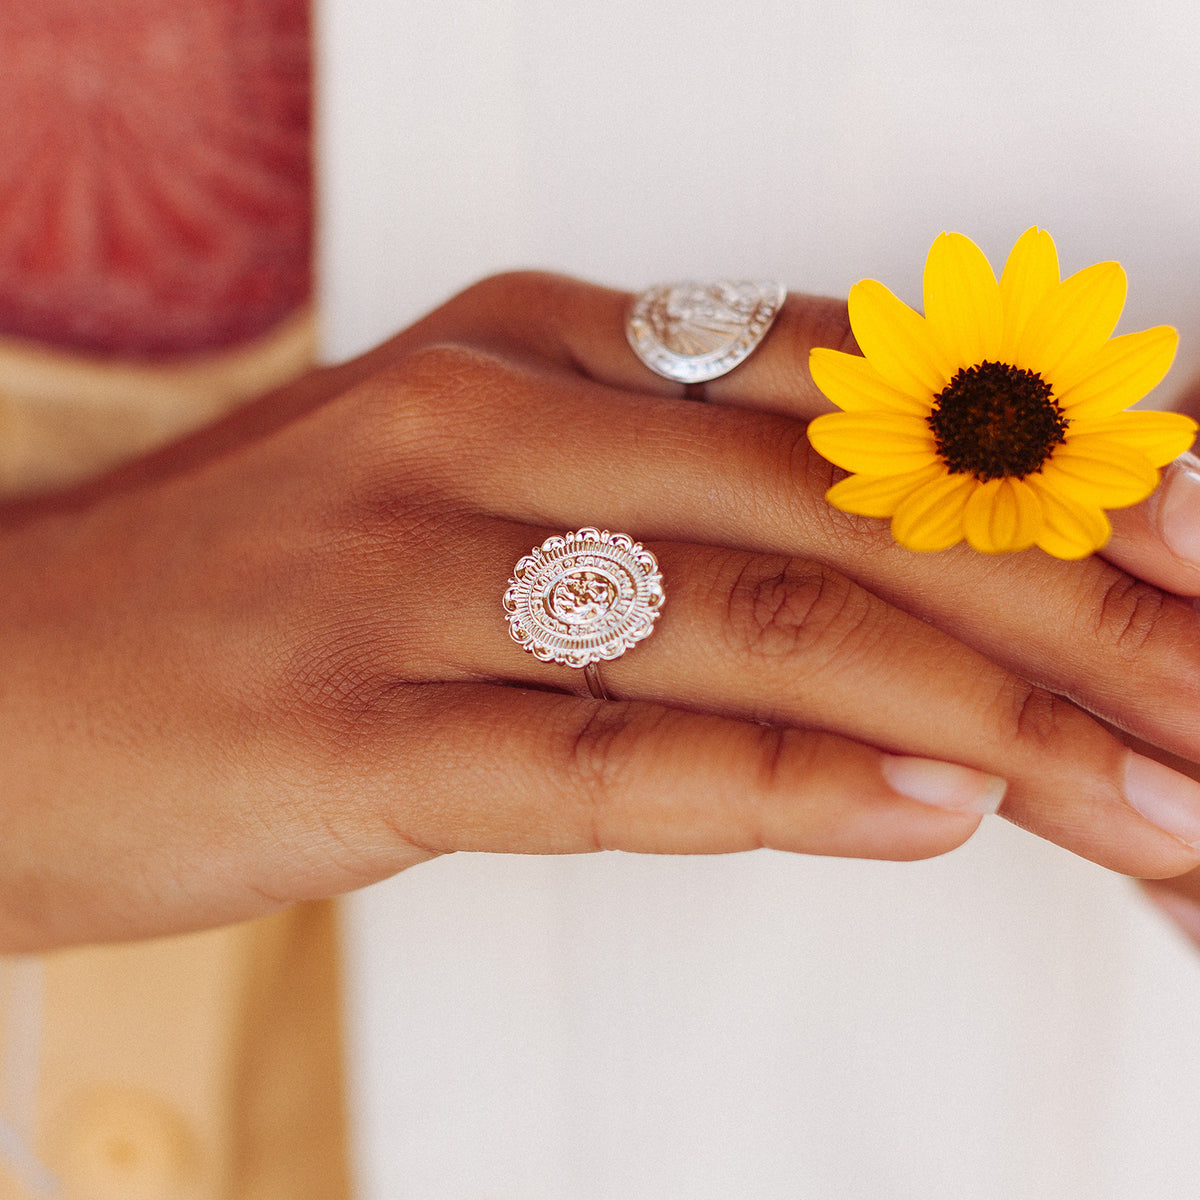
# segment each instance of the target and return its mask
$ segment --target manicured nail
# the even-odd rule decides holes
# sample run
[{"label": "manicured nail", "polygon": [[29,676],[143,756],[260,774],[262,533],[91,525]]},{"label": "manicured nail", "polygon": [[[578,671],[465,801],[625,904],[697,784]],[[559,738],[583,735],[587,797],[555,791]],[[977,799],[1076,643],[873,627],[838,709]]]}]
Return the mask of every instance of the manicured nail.
[{"label": "manicured nail", "polygon": [[1165,469],[1162,482],[1155,496],[1153,514],[1163,541],[1169,550],[1188,563],[1200,567],[1200,460],[1189,453],[1181,456]]},{"label": "manicured nail", "polygon": [[1125,779],[1125,796],[1131,807],[1154,825],[1194,848],[1200,849],[1200,783],[1154,760],[1129,751],[1126,758]]},{"label": "manicured nail", "polygon": [[881,762],[881,772],[890,787],[899,794],[928,805],[955,812],[985,815],[995,813],[1003,800],[1007,785],[1004,779],[960,765],[919,757],[884,755]]}]

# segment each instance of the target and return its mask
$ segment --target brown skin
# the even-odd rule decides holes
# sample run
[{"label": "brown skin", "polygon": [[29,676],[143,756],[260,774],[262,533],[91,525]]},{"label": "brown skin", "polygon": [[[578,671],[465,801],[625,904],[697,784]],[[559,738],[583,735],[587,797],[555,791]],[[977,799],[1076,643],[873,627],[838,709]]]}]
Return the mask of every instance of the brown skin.
[{"label": "brown skin", "polygon": [[[516,275],[486,280],[360,361],[313,375],[179,444],[72,493],[14,504],[0,515],[0,791],[6,810],[0,854],[0,949],[15,950],[184,930],[257,915],[302,898],[341,893],[452,850],[552,853],[605,849],[710,854],[767,845],[790,851],[906,859],[947,852],[970,836],[979,818],[899,797],[880,775],[880,750],[957,762],[1009,780],[1005,816],[1116,871],[1162,878],[1194,870],[1200,854],[1135,814],[1121,792],[1126,749],[1105,721],[1189,761],[1200,759],[1200,634],[1190,604],[1153,586],[1200,593],[1200,574],[1172,559],[1140,513],[1123,514],[1111,558],[1064,565],[1035,551],[996,560],[962,549],[920,556],[893,547],[884,525],[831,511],[821,497],[837,472],[808,449],[803,420],[827,407],[806,373],[810,345],[851,345],[843,304],[794,296],[760,352],[694,404],[640,366],[620,335],[627,295],[550,276]],[[655,635],[604,671],[614,703],[591,700],[578,673],[524,655],[508,638],[498,602],[514,562],[547,535],[588,524],[628,531],[660,555],[669,599]],[[1123,554],[1137,560],[1141,583],[1119,569]]]}]

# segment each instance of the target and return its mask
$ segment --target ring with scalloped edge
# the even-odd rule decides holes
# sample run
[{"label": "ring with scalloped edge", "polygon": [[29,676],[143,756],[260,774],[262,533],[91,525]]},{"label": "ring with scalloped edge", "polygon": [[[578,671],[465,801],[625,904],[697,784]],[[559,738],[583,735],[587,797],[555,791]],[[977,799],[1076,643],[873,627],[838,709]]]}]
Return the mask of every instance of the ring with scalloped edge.
[{"label": "ring with scalloped edge", "polygon": [[771,327],[787,295],[783,285],[773,281],[720,281],[704,282],[688,281],[651,287],[637,296],[626,319],[626,337],[635,354],[652,372],[694,389],[733,370],[757,348]]},{"label": "ring with scalloped edge", "polygon": [[589,527],[549,538],[517,562],[502,600],[511,637],[535,658],[583,670],[592,696],[608,700],[598,669],[599,662],[613,660],[650,635],[666,597],[656,556],[627,535]]}]

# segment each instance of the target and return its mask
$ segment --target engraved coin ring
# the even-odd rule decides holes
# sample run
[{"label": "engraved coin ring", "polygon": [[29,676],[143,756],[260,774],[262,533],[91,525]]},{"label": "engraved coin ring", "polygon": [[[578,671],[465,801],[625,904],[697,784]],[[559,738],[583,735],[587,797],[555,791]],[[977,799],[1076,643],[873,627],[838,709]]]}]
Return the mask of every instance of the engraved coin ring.
[{"label": "engraved coin ring", "polygon": [[537,659],[582,669],[591,694],[598,699],[609,699],[600,677],[598,663],[616,659],[651,633],[666,596],[655,556],[627,535],[589,527],[549,538],[517,562],[502,601],[511,637]]},{"label": "engraved coin ring", "polygon": [[626,339],[641,362],[656,374],[684,385],[687,398],[703,399],[703,384],[730,372],[756,349],[770,329],[787,295],[783,285],[772,281],[721,281],[702,283],[689,281],[653,287],[638,295],[626,319]]}]

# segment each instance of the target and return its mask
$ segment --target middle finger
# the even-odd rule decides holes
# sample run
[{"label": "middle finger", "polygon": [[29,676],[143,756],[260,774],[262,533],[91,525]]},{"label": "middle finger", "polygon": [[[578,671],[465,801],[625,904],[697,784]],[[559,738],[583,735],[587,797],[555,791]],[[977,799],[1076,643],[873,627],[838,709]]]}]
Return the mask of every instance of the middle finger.
[{"label": "middle finger", "polygon": [[[942,632],[882,601],[833,569],[813,562],[679,542],[651,543],[667,582],[668,604],[652,637],[600,669],[611,695],[783,727],[798,727],[836,733],[885,750],[962,763],[1009,780],[1003,814],[1080,854],[1127,873],[1162,875],[1189,870],[1200,861],[1200,851],[1186,843],[1200,841],[1200,786],[1134,754],[1078,708],[1025,682]],[[410,607],[411,612],[454,612],[453,622],[422,622],[433,662],[450,662],[466,677],[586,692],[581,672],[524,654],[507,635],[499,600],[507,571],[551,532],[492,518],[475,518],[458,544],[472,567],[472,587]],[[1168,807],[1182,795],[1183,813]]]}]

